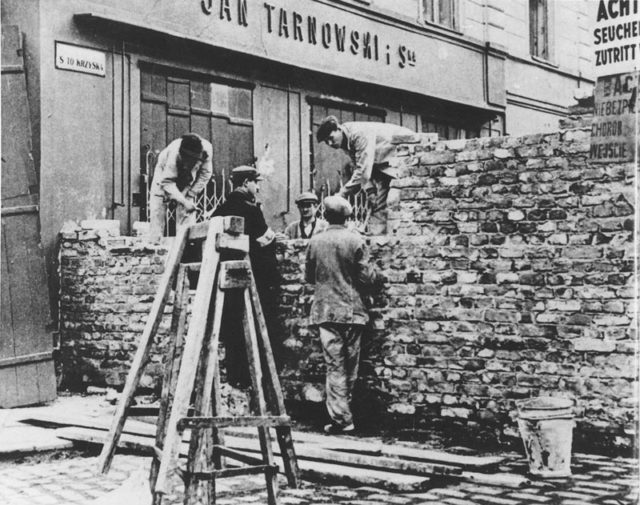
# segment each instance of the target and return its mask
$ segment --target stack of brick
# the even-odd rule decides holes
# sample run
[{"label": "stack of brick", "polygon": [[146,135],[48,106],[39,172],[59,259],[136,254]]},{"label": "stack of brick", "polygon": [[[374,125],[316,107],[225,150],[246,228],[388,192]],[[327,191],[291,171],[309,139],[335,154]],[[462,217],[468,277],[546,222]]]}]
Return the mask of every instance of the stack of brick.
[{"label": "stack of brick", "polygon": [[[130,363],[146,321],[164,265],[168,246],[147,243],[143,238],[119,236],[119,222],[106,220],[82,221],[79,226],[68,222],[62,230],[58,259],[60,283],[59,304],[59,320],[61,339],[62,383],[72,387],[90,384],[117,386],[124,384]],[[162,372],[162,352],[170,321],[171,304],[168,304],[163,322],[151,354],[151,361],[141,382],[144,387],[152,387]]]},{"label": "stack of brick", "polygon": [[[633,164],[594,165],[588,161],[589,130],[579,129],[517,138],[504,137],[440,142],[432,146],[406,145],[401,150],[403,176],[394,183],[388,235],[369,238],[372,256],[388,277],[384,292],[372,297],[372,321],[364,343],[361,384],[355,398],[370,419],[373,406],[397,428],[428,429],[454,427],[474,437],[481,433],[497,439],[515,431],[515,400],[538,395],[558,395],[576,398],[580,437],[599,431],[592,444],[629,446],[637,410],[634,319]],[[90,380],[118,384],[127,372],[126,362],[142,327],[165,251],[146,247],[139,239],[94,237],[83,229],[76,236],[62,235],[61,327],[64,347],[80,370],[91,369]],[[307,326],[313,288],[303,282],[305,241],[291,241],[279,250],[282,282],[280,316],[288,366],[283,372],[283,383],[289,399],[321,402],[325,366],[316,333]],[[120,248],[111,246],[111,241],[124,241]]]}]

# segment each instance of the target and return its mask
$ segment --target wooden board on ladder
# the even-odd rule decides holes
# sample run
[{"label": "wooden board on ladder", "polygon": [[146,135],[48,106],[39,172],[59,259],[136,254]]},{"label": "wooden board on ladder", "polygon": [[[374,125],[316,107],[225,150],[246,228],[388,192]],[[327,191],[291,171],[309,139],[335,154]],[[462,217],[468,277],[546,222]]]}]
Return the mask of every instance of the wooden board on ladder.
[{"label": "wooden board on ladder", "polygon": [[[148,359],[150,349],[175,279],[175,293],[168,351],[157,428],[155,457],[152,463],[150,481],[154,504],[161,504],[164,496],[171,491],[171,477],[177,472],[185,482],[185,504],[190,505],[201,502],[215,503],[215,479],[246,474],[264,473],[269,505],[277,504],[277,466],[274,462],[269,428],[275,428],[289,486],[299,486],[299,472],[291,434],[290,420],[286,414],[283,396],[274,361],[266,325],[248,256],[249,236],[243,235],[244,219],[237,217],[216,217],[207,222],[180,229],[175,239],[122,394],[105,444],[99,459],[100,470],[104,473],[108,471],[133,398]],[[221,417],[221,401],[218,350],[225,294],[233,290],[242,292],[244,337],[251,387],[251,416]],[[262,458],[255,458],[226,447],[219,429],[230,426],[254,426],[258,431]],[[196,291],[187,332],[185,336],[189,282],[187,271],[199,271]],[[187,242],[202,242],[202,262],[185,264],[182,260]],[[185,468],[178,468],[179,445],[186,429],[191,431],[189,451]],[[221,261],[220,254],[232,250],[235,256],[243,256],[241,260]],[[226,467],[227,458],[247,464],[240,467]],[[193,406],[193,415],[188,416],[189,406]]]}]

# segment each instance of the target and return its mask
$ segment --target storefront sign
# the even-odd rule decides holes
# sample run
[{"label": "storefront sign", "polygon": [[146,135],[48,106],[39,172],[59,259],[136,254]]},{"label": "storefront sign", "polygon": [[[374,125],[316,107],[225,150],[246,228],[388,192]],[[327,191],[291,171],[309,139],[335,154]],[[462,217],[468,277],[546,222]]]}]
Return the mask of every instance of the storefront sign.
[{"label": "storefront sign", "polygon": [[[290,39],[326,50],[349,54],[369,60],[382,61],[388,65],[395,64],[400,68],[412,67],[416,65],[416,51],[402,43],[384,44],[378,33],[360,30],[341,22],[329,22],[299,10],[290,10],[264,1],[260,15],[263,17],[261,24],[265,26],[268,34],[283,39]],[[245,27],[249,27],[249,8],[246,0],[235,0],[236,4],[233,9],[229,0],[219,0],[218,11],[214,12],[214,0],[199,0],[203,12],[208,15],[217,15],[220,20],[227,21]]]},{"label": "storefront sign", "polygon": [[104,52],[79,46],[56,42],[55,63],[55,67],[59,69],[68,70],[100,76],[105,76],[106,60],[106,56]]},{"label": "storefront sign", "polygon": [[295,67],[353,80],[401,90],[477,107],[486,107],[488,103],[500,106],[506,105],[504,78],[505,60],[501,52],[462,39],[426,36],[422,27],[370,14],[366,11],[352,8],[346,3],[321,0],[302,2],[298,0],[189,0],[185,3],[172,0],[155,0],[151,8],[146,0],[94,0],[91,4],[91,12],[78,14],[167,34]]}]

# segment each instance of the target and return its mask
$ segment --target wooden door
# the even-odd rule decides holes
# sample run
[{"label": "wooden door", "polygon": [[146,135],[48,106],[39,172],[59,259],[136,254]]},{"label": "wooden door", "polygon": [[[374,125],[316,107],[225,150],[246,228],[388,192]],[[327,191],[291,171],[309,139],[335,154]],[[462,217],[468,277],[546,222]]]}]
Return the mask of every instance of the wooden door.
[{"label": "wooden door", "polygon": [[259,113],[256,118],[257,123],[256,140],[257,156],[265,158],[271,162],[265,164],[269,169],[260,185],[259,199],[263,205],[263,211],[268,224],[275,230],[282,230],[288,222],[300,218],[294,202],[299,193],[310,188],[309,177],[301,178],[302,157],[301,116],[301,98],[299,92],[270,86],[261,86],[256,93]]},{"label": "wooden door", "polygon": [[385,122],[385,111],[354,106],[317,99],[309,100],[311,107],[311,115],[312,135],[310,140],[312,157],[312,177],[313,187],[316,192],[325,196],[337,192],[343,183],[348,180],[352,171],[350,158],[341,150],[331,148],[324,143],[318,144],[316,138],[316,132],[322,120],[329,115],[335,116],[340,123],[354,121],[370,121]]},{"label": "wooden door", "polygon": [[38,180],[31,154],[31,138],[29,110],[19,27],[2,25],[2,208],[1,213],[2,229],[1,242],[2,274],[0,354],[0,407],[5,408],[48,402],[56,397],[56,384],[52,353],[52,336],[45,330],[50,318],[48,288],[43,250],[40,241]]},{"label": "wooden door", "polygon": [[[242,164],[252,163],[254,159],[253,142],[253,116],[252,89],[240,85],[216,82],[209,76],[197,77],[153,65],[143,65],[141,69],[141,109],[140,113],[141,135],[140,139],[141,151],[139,186],[135,189],[140,195],[140,220],[148,221],[147,200],[157,156],[170,142],[188,132],[196,133],[213,143],[213,176],[205,191],[198,199],[198,219],[221,202],[230,189],[228,178],[231,169]],[[174,229],[172,225],[173,215],[169,210],[167,233],[173,235]]]}]

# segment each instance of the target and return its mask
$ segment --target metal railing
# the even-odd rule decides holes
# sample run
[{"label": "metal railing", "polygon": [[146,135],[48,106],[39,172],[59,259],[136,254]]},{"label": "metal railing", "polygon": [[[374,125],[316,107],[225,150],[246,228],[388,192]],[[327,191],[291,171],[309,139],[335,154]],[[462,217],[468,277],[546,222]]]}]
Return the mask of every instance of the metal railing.
[{"label": "metal railing", "polygon": [[[355,227],[363,231],[367,231],[368,219],[368,215],[369,213],[366,193],[362,188],[359,191],[347,197],[353,208],[353,213],[351,219],[353,222]],[[331,195],[330,184],[327,182],[321,186],[319,198],[320,198],[320,203],[318,211],[319,216],[324,218],[324,210],[325,212],[323,201],[324,197]]]}]

